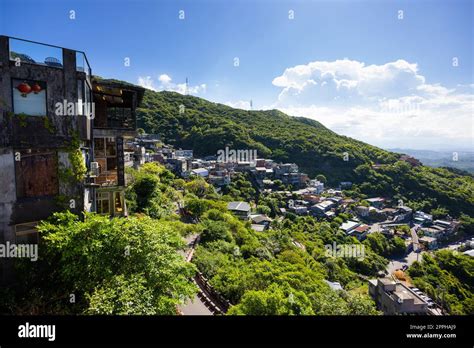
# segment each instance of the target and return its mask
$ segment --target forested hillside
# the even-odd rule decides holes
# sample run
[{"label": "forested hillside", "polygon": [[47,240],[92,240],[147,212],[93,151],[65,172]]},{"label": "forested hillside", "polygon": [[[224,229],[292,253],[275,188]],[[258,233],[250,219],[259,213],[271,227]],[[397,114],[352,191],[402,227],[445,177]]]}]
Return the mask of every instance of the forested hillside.
[{"label": "forested hillside", "polygon": [[[257,149],[259,157],[267,157],[284,162],[295,162],[312,177],[317,174],[325,174],[330,184],[336,184],[340,181],[347,180],[355,183],[354,194],[379,195],[400,199],[414,208],[427,210],[444,209],[453,215],[458,217],[462,212],[474,217],[474,179],[446,169],[421,166],[414,167],[404,162],[398,161],[399,155],[335,133],[316,121],[301,117],[291,117],[277,110],[259,111],[246,111],[211,102],[204,99],[172,92],[155,92],[147,90],[139,112],[139,125],[148,133],[161,134],[165,142],[183,148],[193,149],[196,156],[215,155],[218,150],[227,147],[237,149]],[[372,164],[384,164],[376,169],[372,168]]]}]

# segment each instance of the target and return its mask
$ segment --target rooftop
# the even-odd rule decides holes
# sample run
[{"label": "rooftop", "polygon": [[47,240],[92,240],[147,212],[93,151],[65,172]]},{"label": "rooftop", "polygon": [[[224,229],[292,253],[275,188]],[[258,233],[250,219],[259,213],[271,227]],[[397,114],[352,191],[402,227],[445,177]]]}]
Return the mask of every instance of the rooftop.
[{"label": "rooftop", "polygon": [[76,71],[83,72],[90,76],[91,74],[91,69],[87,57],[83,51],[76,50],[29,40],[16,38],[14,37],[2,36],[8,38],[10,60],[20,59],[21,63],[40,65],[62,69],[63,67],[63,50],[68,50],[76,52]]},{"label": "rooftop", "polygon": [[229,202],[227,206],[228,210],[237,211],[249,212],[250,210],[250,205],[246,202]]},{"label": "rooftop", "polygon": [[396,283],[395,286],[395,291],[393,291],[393,295],[398,298],[404,300],[413,300],[415,305],[416,304],[422,304],[427,303],[416,294],[407,287],[401,283]]},{"label": "rooftop", "polygon": [[343,223],[340,228],[346,232],[355,228],[359,226],[360,224],[360,222],[353,221],[349,220],[349,221]]}]

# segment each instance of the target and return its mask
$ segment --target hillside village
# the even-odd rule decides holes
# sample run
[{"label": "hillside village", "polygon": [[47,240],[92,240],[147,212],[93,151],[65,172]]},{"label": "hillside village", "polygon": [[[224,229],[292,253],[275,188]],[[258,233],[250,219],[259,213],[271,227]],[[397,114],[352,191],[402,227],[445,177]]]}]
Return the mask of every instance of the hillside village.
[{"label": "hillside village", "polygon": [[[440,220],[423,211],[415,211],[393,197],[354,195],[351,190],[353,183],[346,180],[329,186],[334,181],[321,174],[313,178],[302,172],[296,163],[284,163],[257,156],[257,150],[225,148],[205,156],[195,156],[194,148],[180,149],[168,144],[157,134],[147,134],[137,126],[137,111],[144,97],[145,89],[125,82],[94,77],[84,52],[0,36],[0,68],[6,88],[1,89],[2,105],[0,143],[3,151],[0,155],[1,183],[0,240],[6,243],[35,245],[40,243],[40,230],[50,233],[54,226],[49,219],[57,214],[75,226],[87,216],[100,222],[100,226],[113,225],[126,241],[133,229],[122,228],[121,224],[136,223],[147,232],[146,224],[161,224],[181,241],[185,236],[188,244],[184,257],[176,251],[181,243],[171,241],[170,258],[179,257],[176,271],[183,283],[182,292],[168,302],[167,314],[176,311],[178,299],[193,292],[194,283],[208,309],[218,302],[224,305],[216,312],[223,315],[232,303],[231,313],[247,313],[240,301],[251,293],[244,285],[236,292],[233,287],[242,276],[229,280],[217,273],[255,267],[273,267],[274,272],[293,275],[297,272],[308,280],[295,285],[302,300],[301,308],[287,308],[286,298],[295,292],[287,283],[267,285],[263,290],[273,294],[276,287],[283,300],[285,313],[310,314],[329,308],[328,313],[354,314],[353,302],[361,304],[362,311],[355,314],[378,314],[371,301],[366,301],[367,294],[373,297],[379,310],[386,314],[442,314],[440,299],[432,299],[411,284],[405,272],[422,254],[430,254],[439,249],[456,248],[472,257],[472,242],[459,243],[457,232],[461,222],[446,215]],[[366,264],[325,258],[323,241],[364,247],[372,235],[382,236],[392,249],[401,249],[402,255],[385,254],[390,263],[384,271],[386,259],[371,249],[372,258]],[[212,189],[200,195],[188,191],[188,203],[206,204],[206,208],[193,216],[177,197],[185,191],[176,183],[180,179],[182,185],[205,182]],[[63,60],[47,57],[42,61],[36,61],[23,52],[12,51],[15,45],[42,46],[56,50]],[[14,261],[9,259],[0,264],[1,283],[11,284],[15,278]],[[137,181],[135,176],[150,163],[155,165],[152,174],[144,173],[145,183],[143,190],[134,190],[134,198],[127,197]],[[207,237],[208,249],[196,246],[204,232],[217,234]],[[302,289],[327,296],[310,302]],[[58,103],[78,108],[71,115],[57,108]],[[404,155],[399,160],[415,167],[421,164],[415,159]],[[349,284],[363,294],[347,295],[344,287]],[[172,179],[159,177],[161,167],[172,173]],[[374,169],[382,169],[385,164],[373,164]],[[238,196],[245,185],[245,198]],[[154,279],[154,290],[162,283]],[[88,109],[86,105],[94,105],[95,113]],[[228,294],[217,293],[216,286]],[[77,277],[78,272],[64,272]],[[188,275],[197,270],[197,277]],[[261,201],[273,202],[262,206]],[[94,287],[83,291],[95,291]]]},{"label": "hillside village", "polygon": [[[336,187],[327,187],[324,183],[301,172],[295,163],[277,163],[270,159],[258,158],[240,161],[236,160],[220,161],[217,155],[200,158],[193,157],[193,149],[176,149],[161,142],[159,135],[142,134],[127,144],[125,152],[128,166],[138,166],[148,162],[157,162],[165,166],[179,177],[187,179],[201,177],[214,186],[218,193],[231,184],[235,176],[245,174],[262,197],[277,194],[281,199],[282,206],[273,218],[257,211],[255,202],[238,201],[228,202],[227,209],[241,220],[249,222],[252,229],[262,233],[272,228],[272,221],[276,219],[280,221],[291,215],[300,216],[310,216],[322,221],[331,221],[342,214],[350,217],[339,226],[345,234],[362,241],[371,233],[380,232],[388,238],[398,237],[404,240],[406,261],[400,263],[400,257],[393,261],[398,264],[399,268],[388,267],[386,272],[377,279],[368,280],[370,294],[385,314],[415,313],[420,314],[442,315],[442,308],[423,292],[407,283],[404,272],[413,261],[420,259],[418,254],[448,247],[455,239],[460,222],[448,216],[444,220],[434,219],[432,215],[422,211],[416,211],[388,197],[352,198],[346,195],[346,190],[351,188],[352,182],[342,182]],[[327,282],[334,289],[344,290],[338,282]],[[407,162],[419,165],[415,159],[406,156]],[[472,255],[472,250],[468,246],[465,254]],[[300,248],[305,247],[295,240],[294,245]],[[401,305],[401,297],[406,301]],[[468,242],[471,247],[474,243]]]},{"label": "hillside village", "polygon": [[[173,147],[162,143],[159,136],[143,134],[127,144],[125,151],[126,166],[137,166],[149,162],[156,162],[164,165],[179,177],[186,178],[198,176],[215,186],[218,192],[224,187],[230,185],[233,177],[238,173],[248,174],[260,194],[264,196],[276,193],[282,196],[285,206],[279,209],[280,217],[290,213],[300,216],[309,216],[330,220],[342,213],[348,214],[353,217],[341,226],[342,231],[362,241],[370,232],[381,232],[388,236],[399,235],[406,238],[407,250],[420,247],[430,250],[436,249],[451,238],[458,230],[459,222],[449,217],[445,220],[433,220],[433,216],[422,211],[416,211],[388,197],[374,197],[363,199],[354,199],[347,196],[343,191],[352,187],[352,182],[340,182],[339,187],[325,187],[324,183],[315,179],[309,179],[308,175],[299,171],[298,165],[294,163],[277,163],[270,159],[257,158],[251,161],[219,161],[216,155],[203,158],[195,158],[192,150],[173,149]],[[252,208],[248,202],[243,202],[238,208],[229,208],[241,216],[251,220],[258,226],[263,220],[267,226],[270,218],[252,213]],[[413,234],[401,232],[403,225],[414,231],[419,238],[412,239]],[[282,185],[293,190],[281,190]]]}]

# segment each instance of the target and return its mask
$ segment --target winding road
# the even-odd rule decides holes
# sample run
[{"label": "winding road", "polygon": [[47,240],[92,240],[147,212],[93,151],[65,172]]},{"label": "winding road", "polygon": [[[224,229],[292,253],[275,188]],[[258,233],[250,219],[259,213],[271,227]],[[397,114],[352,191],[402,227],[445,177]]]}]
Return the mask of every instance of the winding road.
[{"label": "winding road", "polygon": [[[212,296],[209,292],[205,287],[202,282],[197,275],[192,281],[200,288],[198,292],[193,299],[184,305],[179,307],[179,311],[184,315],[213,315],[222,313],[222,309],[221,311],[220,308],[212,298]],[[188,263],[191,261],[196,247],[199,241],[199,234],[195,234],[189,236],[185,238],[187,245],[186,251],[182,253]]]}]

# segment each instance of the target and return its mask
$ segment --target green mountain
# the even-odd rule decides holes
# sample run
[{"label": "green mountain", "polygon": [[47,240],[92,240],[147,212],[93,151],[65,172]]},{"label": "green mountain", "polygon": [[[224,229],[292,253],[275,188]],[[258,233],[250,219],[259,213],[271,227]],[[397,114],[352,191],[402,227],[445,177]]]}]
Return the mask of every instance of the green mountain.
[{"label": "green mountain", "polygon": [[160,134],[165,142],[184,149],[193,149],[197,156],[213,155],[227,146],[232,149],[256,149],[259,157],[271,158],[277,161],[298,163],[301,170],[313,177],[318,174],[324,174],[331,185],[343,181],[352,181],[355,185],[352,194],[379,195],[400,199],[413,208],[429,211],[436,209],[437,215],[442,216],[446,211],[456,216],[462,213],[474,216],[474,177],[462,175],[448,168],[414,167],[407,163],[399,160],[400,154],[393,153],[345,136],[338,135],[318,122],[307,118],[289,116],[277,110],[257,111],[249,111],[237,109],[200,98],[167,91],[157,92],[147,90],[138,113],[138,125],[148,133]]}]

